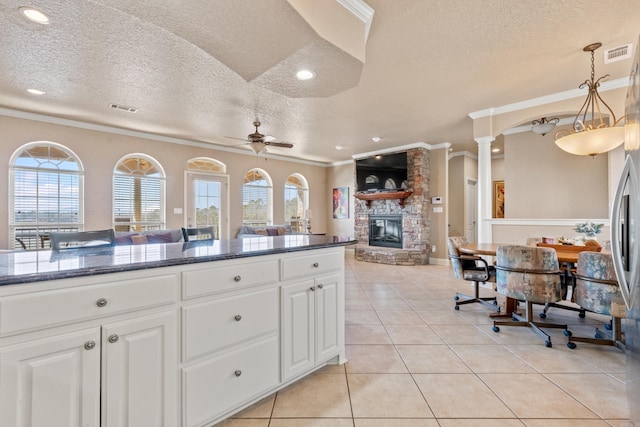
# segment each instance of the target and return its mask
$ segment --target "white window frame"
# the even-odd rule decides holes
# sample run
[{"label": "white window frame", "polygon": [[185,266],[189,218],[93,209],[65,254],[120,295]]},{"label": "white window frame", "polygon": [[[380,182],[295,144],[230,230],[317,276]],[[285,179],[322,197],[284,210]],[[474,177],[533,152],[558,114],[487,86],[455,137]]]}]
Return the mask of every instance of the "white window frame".
[{"label": "white window frame", "polygon": [[[242,219],[243,225],[253,226],[266,225],[273,225],[273,187],[272,180],[268,173],[262,169],[258,168],[253,168],[246,172],[243,177],[242,194]],[[247,201],[251,196],[246,193],[250,191],[257,196],[257,193],[262,191],[266,192],[266,214],[267,218],[253,219],[245,218],[245,208]],[[250,175],[258,175],[263,178],[259,181],[264,181],[265,185],[248,184],[248,180]],[[258,182],[255,180],[251,180],[250,182]]]},{"label": "white window frame", "polygon": [[[284,187],[284,222],[291,224],[292,228],[299,232],[303,231],[307,227],[304,223],[306,217],[306,213],[309,207],[309,189],[308,182],[302,174],[298,173],[293,173],[287,177]],[[294,199],[289,197],[289,193],[292,192],[298,193],[295,198],[302,204],[296,208],[298,215],[292,218],[287,209],[287,202]],[[293,184],[292,179],[298,182]]]}]

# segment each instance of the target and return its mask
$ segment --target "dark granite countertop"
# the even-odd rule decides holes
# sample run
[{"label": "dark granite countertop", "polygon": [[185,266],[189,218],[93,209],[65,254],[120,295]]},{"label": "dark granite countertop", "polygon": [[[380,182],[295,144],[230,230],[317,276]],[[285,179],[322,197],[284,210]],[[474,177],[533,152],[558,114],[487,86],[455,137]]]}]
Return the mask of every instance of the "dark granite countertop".
[{"label": "dark granite countertop", "polygon": [[137,245],[102,248],[90,248],[70,249],[58,252],[48,250],[30,251],[20,251],[0,253],[0,285],[8,285],[95,275],[162,267],[284,253],[350,245],[357,242],[351,237],[316,235],[288,235],[286,236],[261,237],[219,241]]}]

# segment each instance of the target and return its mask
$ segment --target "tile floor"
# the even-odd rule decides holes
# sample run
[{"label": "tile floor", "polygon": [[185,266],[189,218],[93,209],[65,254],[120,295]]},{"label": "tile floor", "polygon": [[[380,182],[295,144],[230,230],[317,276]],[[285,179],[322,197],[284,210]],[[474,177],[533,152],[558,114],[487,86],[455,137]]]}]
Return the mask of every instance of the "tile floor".
[{"label": "tile floor", "polygon": [[[454,312],[452,297],[456,291],[471,293],[472,284],[453,278],[450,267],[432,265],[415,267],[393,266],[359,262],[347,253],[346,278],[346,351],[348,362],[342,366],[328,366],[217,425],[225,427],[509,427],[572,427],[629,426],[629,412],[624,382],[626,374],[624,353],[616,348],[579,343],[575,350],[568,349],[561,331],[551,331],[553,348],[545,347],[544,340],[528,328],[502,327],[499,333],[493,332],[487,308],[477,304],[466,305]],[[592,336],[596,326],[606,319],[589,313],[583,320],[575,312],[551,308],[546,321],[570,324],[570,330],[577,335]],[[483,289],[483,294],[492,295],[491,289]]]}]

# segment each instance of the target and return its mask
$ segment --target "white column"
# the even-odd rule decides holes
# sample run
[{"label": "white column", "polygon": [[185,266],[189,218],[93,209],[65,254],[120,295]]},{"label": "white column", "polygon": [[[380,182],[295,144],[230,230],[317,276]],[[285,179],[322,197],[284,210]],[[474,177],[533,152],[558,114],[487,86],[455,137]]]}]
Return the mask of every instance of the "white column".
[{"label": "white column", "polygon": [[479,224],[478,229],[478,243],[488,243],[492,242],[492,232],[490,224],[488,222],[492,217],[492,188],[491,165],[491,145],[495,138],[490,136],[475,139],[478,145],[478,220]]}]

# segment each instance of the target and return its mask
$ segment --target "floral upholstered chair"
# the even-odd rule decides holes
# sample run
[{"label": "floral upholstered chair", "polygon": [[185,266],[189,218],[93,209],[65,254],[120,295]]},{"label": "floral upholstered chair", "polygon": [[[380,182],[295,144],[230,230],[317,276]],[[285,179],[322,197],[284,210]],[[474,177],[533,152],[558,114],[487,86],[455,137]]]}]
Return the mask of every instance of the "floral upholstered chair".
[{"label": "floral upholstered chair", "polygon": [[504,245],[497,248],[496,256],[497,260],[496,272],[497,291],[504,296],[526,302],[526,310],[525,317],[513,312],[513,321],[494,321],[493,332],[500,332],[500,326],[517,326],[530,327],[545,339],[545,345],[550,348],[552,345],[550,336],[540,328],[560,328],[565,330],[565,335],[570,335],[566,325],[533,321],[533,303],[542,304],[558,302],[562,299],[562,291],[559,266],[556,251],[550,248],[512,245]]},{"label": "floral upholstered chair", "polygon": [[454,298],[455,302],[454,310],[459,310],[460,305],[475,303],[481,303],[490,307],[494,310],[499,312],[501,308],[497,306],[497,300],[495,296],[491,297],[480,297],[480,293],[479,284],[485,282],[495,282],[495,269],[491,266],[482,258],[478,256],[461,254],[458,249],[461,245],[469,244],[468,240],[462,236],[456,236],[447,238],[448,253],[453,269],[453,273],[456,278],[473,282],[474,286],[474,296],[457,293]]},{"label": "floral upholstered chair", "polygon": [[568,348],[576,348],[575,342],[584,342],[596,344],[615,346],[624,349],[621,328],[621,319],[626,317],[626,307],[615,274],[611,253],[595,252],[581,252],[578,257],[576,280],[575,302],[581,307],[591,312],[613,317],[609,326],[612,332],[596,329],[595,338],[569,336]]}]

